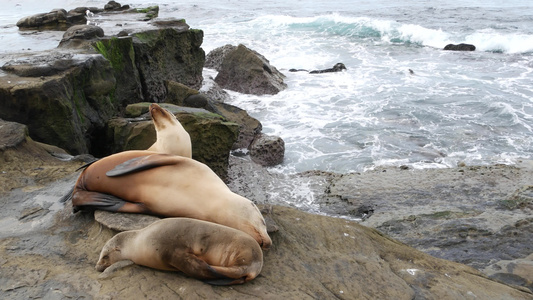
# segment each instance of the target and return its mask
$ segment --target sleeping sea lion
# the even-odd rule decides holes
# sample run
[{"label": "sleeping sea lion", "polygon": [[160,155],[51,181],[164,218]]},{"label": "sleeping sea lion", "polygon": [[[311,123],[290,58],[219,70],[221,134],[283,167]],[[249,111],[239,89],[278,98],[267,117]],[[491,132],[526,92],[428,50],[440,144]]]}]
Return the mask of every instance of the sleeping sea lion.
[{"label": "sleeping sea lion", "polygon": [[106,243],[103,248],[96,266],[96,271],[103,271],[115,262],[128,259],[137,264],[161,270],[180,271],[191,277],[203,280],[208,283],[218,285],[240,284],[252,280],[260,273],[263,263],[263,254],[260,247],[253,238],[241,231],[225,226],[209,222],[187,218],[167,218],[155,222],[140,230],[125,231],[117,234]]},{"label": "sleeping sea lion", "polygon": [[192,156],[191,143],[190,136],[177,119],[174,114],[161,107],[155,103],[150,104],[150,112],[156,131],[157,140],[151,147],[146,150],[177,155],[191,158]]},{"label": "sleeping sea lion", "polygon": [[75,211],[97,209],[115,212],[140,213],[171,217],[188,217],[213,222],[237,229],[249,234],[265,249],[270,248],[271,240],[267,232],[265,222],[259,210],[253,202],[231,191],[223,181],[206,165],[190,158],[148,151],[125,151],[105,157],[87,166],[80,175],[70,196]]}]

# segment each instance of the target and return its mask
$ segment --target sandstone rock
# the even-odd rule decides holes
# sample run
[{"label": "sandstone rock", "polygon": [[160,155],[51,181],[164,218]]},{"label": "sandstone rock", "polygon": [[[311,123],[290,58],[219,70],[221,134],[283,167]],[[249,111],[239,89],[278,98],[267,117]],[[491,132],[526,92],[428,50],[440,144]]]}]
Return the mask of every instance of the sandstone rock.
[{"label": "sandstone rock", "polygon": [[169,103],[174,104],[180,106],[184,106],[185,99],[186,99],[190,96],[199,94],[198,90],[191,88],[181,83],[173,81],[167,81],[166,84],[167,95],[166,96],[165,103]]},{"label": "sandstone rock", "polygon": [[153,216],[141,214],[125,213],[116,213],[98,210],[94,212],[95,220],[108,228],[112,230],[117,231],[137,230],[142,229],[147,226],[160,219],[160,218]]},{"label": "sandstone rock", "polygon": [[8,75],[0,84],[0,118],[10,121],[15,121],[27,125],[31,136],[35,140],[60,147],[74,154],[88,153],[91,145],[90,134],[97,127],[102,127],[105,123],[114,113],[114,108],[111,97],[115,89],[115,80],[110,63],[100,55],[88,54],[67,54],[60,52],[51,52],[45,55],[39,55],[21,60],[8,63],[2,67],[7,72],[16,75]]},{"label": "sandstone rock", "polygon": [[179,82],[189,87],[196,89],[200,88],[202,80],[202,71],[205,58],[205,53],[200,47],[203,40],[203,32],[200,30],[177,30],[173,28],[164,28],[159,30],[153,30],[131,34],[134,38],[133,45],[135,56],[135,61],[138,67],[139,74],[143,80],[143,89],[144,99],[149,99],[153,102],[163,102],[166,97],[166,92],[165,81],[171,81]]},{"label": "sandstone rock", "polygon": [[280,137],[276,136],[270,136],[265,134],[261,134],[256,136],[250,146],[250,155],[253,161],[261,165],[266,166],[272,166],[277,165],[282,163],[284,158],[285,146],[284,141]]},{"label": "sandstone rock", "polygon": [[[63,151],[52,146],[33,141],[28,135],[28,129],[25,125],[13,122],[8,122],[0,119],[0,195],[16,188],[23,188],[29,190],[40,188],[43,184],[71,174],[77,168],[83,164],[83,160],[77,160],[77,158],[68,155]],[[27,217],[28,211],[21,218]],[[35,210],[31,214],[34,214]]]},{"label": "sandstone rock", "polygon": [[228,53],[232,52],[232,51],[236,50],[237,47],[233,45],[229,44],[227,44],[227,45],[216,48],[212,50],[207,54],[205,63],[204,67],[207,68],[211,68],[220,71],[223,62]]},{"label": "sandstone rock", "polygon": [[244,110],[232,105],[224,103],[218,102],[210,102],[207,109],[212,112],[213,112],[222,116],[230,122],[235,123],[239,125],[239,133],[237,141],[233,145],[232,149],[239,149],[243,148],[247,149],[250,145],[256,135],[260,133],[262,129],[262,124],[256,119],[252,117]]},{"label": "sandstone rock", "polygon": [[241,44],[235,49],[226,54],[221,65],[220,70],[214,81],[223,88],[247,94],[263,95],[266,94],[276,94],[287,87],[283,81],[284,75],[279,72],[275,67],[271,66],[268,60],[256,52],[249,49],[245,46]]},{"label": "sandstone rock", "polygon": [[92,44],[94,48],[108,60],[111,64],[116,82],[116,88],[114,96],[119,112],[122,112],[122,108],[129,104],[140,102],[144,101],[143,90],[143,85],[135,57],[132,37],[124,37],[118,38],[114,37],[110,37],[98,40]]},{"label": "sandstone rock", "polygon": [[63,9],[55,9],[47,13],[42,13],[30,16],[25,17],[19,20],[16,25],[21,29],[41,29],[64,30],[70,26],[67,23],[67,11]]},{"label": "sandstone rock", "polygon": [[87,41],[104,37],[104,33],[103,29],[97,26],[91,25],[74,25],[67,29],[62,38],[58,47],[64,47],[79,48],[82,44],[90,47],[91,44],[87,42]]},{"label": "sandstone rock", "polygon": [[461,44],[454,45],[456,44],[449,44],[445,46],[443,50],[460,51],[475,51],[476,47],[474,45],[461,43]]},{"label": "sandstone rock", "polygon": [[487,267],[482,271],[486,274],[491,278],[504,282],[510,285],[523,286],[529,288],[533,293],[533,253],[527,257],[519,259],[511,260],[502,260]]}]

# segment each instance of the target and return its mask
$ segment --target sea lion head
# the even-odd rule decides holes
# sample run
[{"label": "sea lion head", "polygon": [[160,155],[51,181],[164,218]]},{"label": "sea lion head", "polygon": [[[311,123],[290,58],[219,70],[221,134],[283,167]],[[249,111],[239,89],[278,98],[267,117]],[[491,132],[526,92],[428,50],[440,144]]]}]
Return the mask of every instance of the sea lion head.
[{"label": "sea lion head", "polygon": [[95,267],[97,271],[102,272],[110,266],[116,262],[124,259],[122,251],[123,243],[123,237],[121,233],[119,233],[109,240],[104,246],[100,254],[99,259]]},{"label": "sea lion head", "polygon": [[183,156],[191,158],[192,154],[190,137],[174,114],[161,107],[155,103],[150,104],[150,113],[156,130],[157,140],[148,150],[153,151]]},{"label": "sea lion head", "polygon": [[254,239],[258,242],[261,247],[266,250],[270,248],[272,244],[272,241],[268,234],[267,230],[266,223],[259,209],[254,203],[250,201],[250,202],[253,207],[254,212],[249,218],[249,224],[252,229],[252,232],[255,232]]},{"label": "sea lion head", "polygon": [[181,125],[175,116],[171,113],[157,104],[156,103],[152,103],[149,108],[150,114],[151,116],[157,131],[162,131],[166,128],[170,126],[175,126],[177,123]]}]

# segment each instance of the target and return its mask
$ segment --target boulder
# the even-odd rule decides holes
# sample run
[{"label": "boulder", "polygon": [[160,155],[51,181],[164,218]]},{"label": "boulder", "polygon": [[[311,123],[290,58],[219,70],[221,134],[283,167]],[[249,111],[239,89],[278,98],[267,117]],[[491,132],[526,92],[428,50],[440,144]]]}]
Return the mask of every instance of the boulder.
[{"label": "boulder", "polygon": [[71,24],[67,24],[67,11],[63,9],[55,9],[47,13],[43,13],[37,14],[30,16],[25,17],[19,20],[16,25],[21,29],[25,29],[30,30],[34,29],[45,30],[64,30],[68,28]]},{"label": "boulder", "polygon": [[225,89],[236,91],[242,93],[259,95],[270,94],[276,94],[288,87],[283,81],[284,75],[279,72],[275,67],[271,66],[269,62],[265,57],[241,44],[234,49],[228,52],[225,56],[221,65],[219,72],[215,78],[215,82]]},{"label": "boulder", "polygon": [[280,137],[276,136],[272,136],[264,134],[258,134],[250,145],[250,156],[253,161],[263,166],[272,166],[280,164],[283,162],[285,149],[285,143]]},{"label": "boulder", "polygon": [[116,10],[121,8],[122,6],[121,4],[115,1],[110,1],[104,6],[104,10],[108,11],[111,10]]},{"label": "boulder", "polygon": [[209,77],[205,78],[204,79],[202,87],[199,91],[206,95],[211,101],[222,102],[226,102],[226,101],[231,99],[231,98],[227,91],[226,91],[219,86],[210,75]]},{"label": "boulder", "polygon": [[228,53],[232,52],[232,51],[236,50],[237,47],[233,45],[229,44],[227,44],[227,45],[216,48],[212,50],[207,54],[205,63],[204,67],[207,68],[211,68],[220,71],[223,62]]},{"label": "boulder", "polygon": [[17,188],[23,188],[27,190],[38,189],[45,183],[70,175],[77,168],[87,161],[84,157],[74,157],[69,155],[62,149],[49,145],[33,141],[29,136],[27,126],[19,123],[5,121],[0,118],[0,195]]},{"label": "boulder", "polygon": [[115,89],[115,80],[113,71],[109,61],[100,55],[90,54],[74,54],[52,51],[44,55],[38,55],[7,63],[1,68],[8,73],[0,83],[0,118],[10,121],[14,121],[27,125],[31,137],[38,141],[54,145],[67,150],[74,154],[88,153],[91,146],[91,135],[95,128],[104,126],[106,122],[115,112],[115,107],[113,103],[113,96]]},{"label": "boulder", "polygon": [[[195,89],[189,87],[181,83],[173,81],[167,81],[166,84],[167,95],[166,96],[165,103],[170,103],[179,106],[189,106],[185,104],[185,100],[191,96],[198,95],[199,91]],[[206,105],[200,106],[195,106],[197,105],[191,107],[197,107],[202,108]]]},{"label": "boulder", "polygon": [[207,109],[210,111],[220,115],[230,122],[235,123],[239,125],[239,133],[237,141],[233,145],[232,149],[247,149],[257,134],[259,134],[262,130],[262,124],[256,119],[252,117],[244,110],[235,106],[229,104],[218,102],[210,102]]},{"label": "boulder", "polygon": [[461,44],[454,45],[456,44],[449,44],[445,46],[443,50],[460,51],[475,51],[476,49],[476,47],[474,45],[461,43]]},{"label": "boulder", "polygon": [[143,83],[140,75],[135,57],[133,42],[133,37],[106,37],[92,43],[92,47],[106,58],[111,64],[116,82],[116,88],[114,96],[115,102],[119,104],[117,108],[121,114],[124,107],[129,104],[140,102],[144,101],[143,90]]},{"label": "boulder", "polygon": [[201,46],[203,39],[203,32],[200,30],[178,30],[174,28],[164,28],[157,30],[151,30],[139,33],[133,33],[133,46],[136,64],[140,75],[143,80],[143,91],[144,99],[149,99],[153,102],[163,102],[166,97],[166,81],[172,81],[179,82],[189,87],[196,89],[200,88],[202,81],[202,71],[205,59],[205,54]]},{"label": "boulder", "polygon": [[[218,176],[225,180],[227,176],[228,161],[229,153],[238,136],[238,124],[228,122],[222,117],[202,109],[175,106],[171,104],[161,103],[160,106],[175,114],[178,119],[190,136],[192,145],[193,158],[208,165]],[[141,117],[137,116],[148,112],[149,103],[140,103],[128,106],[126,110],[130,116],[136,118],[114,118],[109,121],[107,129],[100,144],[108,146],[102,150],[101,154],[118,152],[128,150],[146,150],[156,141],[156,134],[154,126],[149,116]]]},{"label": "boulder", "polygon": [[104,32],[102,28],[94,25],[75,25],[68,28],[63,35],[62,39],[57,47],[70,48],[78,48],[85,47],[89,49],[92,47],[92,40],[98,39],[104,36]]}]

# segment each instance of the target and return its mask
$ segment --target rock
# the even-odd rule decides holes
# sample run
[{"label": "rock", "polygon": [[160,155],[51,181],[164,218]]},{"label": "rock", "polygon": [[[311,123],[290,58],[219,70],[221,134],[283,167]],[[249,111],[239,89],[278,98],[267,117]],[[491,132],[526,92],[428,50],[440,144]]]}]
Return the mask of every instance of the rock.
[{"label": "rock", "polygon": [[207,68],[211,68],[220,71],[223,62],[228,53],[232,52],[232,51],[236,50],[237,47],[233,45],[229,44],[227,44],[227,45],[216,48],[211,51],[207,54],[205,63],[204,67]]},{"label": "rock", "polygon": [[[224,180],[227,178],[228,160],[229,155],[232,145],[237,141],[238,128],[237,124],[228,122],[222,117],[203,109],[182,107],[164,103],[160,103],[160,106],[175,114],[178,119],[190,136],[191,140],[193,153],[192,154],[193,158],[208,165],[216,174]],[[149,148],[156,140],[156,133],[152,122],[149,116],[135,119],[117,118],[111,119],[108,124],[108,129],[100,144],[109,146],[101,153],[114,153],[127,150],[144,150]],[[126,110],[133,116],[148,112],[148,107],[150,103],[138,103],[140,104],[130,105]]]},{"label": "rock", "polygon": [[185,19],[169,18],[158,18],[153,20],[149,23],[160,28],[174,28],[181,31],[182,30],[189,30],[190,26],[186,23]]},{"label": "rock", "polygon": [[529,290],[533,291],[533,253],[527,257],[522,259],[508,260],[502,260],[487,267],[482,271],[489,276],[490,278],[498,280],[510,285],[523,286],[529,288]]},{"label": "rock", "polygon": [[270,94],[276,94],[287,87],[283,80],[285,76],[278,71],[275,67],[271,66],[268,60],[258,53],[249,49],[242,44],[226,54],[221,65],[220,70],[215,79],[215,82],[225,89],[236,91],[242,93],[259,95]]},{"label": "rock", "polygon": [[449,44],[445,46],[443,50],[460,51],[475,51],[476,47],[474,45],[461,43],[461,44],[454,45],[456,44]]},{"label": "rock", "polygon": [[[102,132],[111,116],[123,113],[124,109],[128,104],[166,96],[165,81],[170,80],[182,83],[192,87],[200,85],[202,80],[202,68],[205,54],[201,48],[203,32],[198,30],[188,30],[180,31],[170,28],[137,33],[131,36],[121,38],[111,37],[100,37],[101,33],[97,27],[89,26],[73,27],[65,36],[66,41],[59,49],[7,62],[2,68],[8,75],[0,83],[0,118],[10,121],[16,121],[27,125],[31,136],[36,140],[63,148],[74,154],[88,153],[109,155],[101,151],[100,146]],[[79,37],[88,38],[93,37],[97,40],[78,44]]]},{"label": "rock", "polygon": [[7,63],[1,68],[9,74],[0,83],[0,118],[10,121],[15,121],[27,125],[31,137],[38,141],[57,146],[75,154],[88,153],[91,146],[91,133],[97,127],[103,127],[105,122],[116,112],[111,100],[115,87],[115,78],[110,64],[103,56],[92,54],[73,54],[52,51],[47,54],[28,57],[24,59]]},{"label": "rock", "polygon": [[[172,81],[167,81],[166,84],[167,95],[166,96],[165,103],[169,103],[180,106],[189,106],[184,104],[186,99],[191,96],[199,94],[199,91],[178,82]],[[206,107],[204,106],[200,106],[201,108]]]},{"label": "rock", "polygon": [[230,95],[216,83],[212,77],[207,77],[209,78],[204,78],[203,84],[201,89],[199,91],[206,95],[211,101],[220,102],[226,102],[226,101],[231,99]]},{"label": "rock", "polygon": [[233,145],[232,149],[240,149],[242,148],[247,149],[250,145],[256,135],[260,133],[262,129],[262,124],[256,119],[252,117],[244,110],[232,105],[224,103],[218,102],[210,102],[207,109],[212,112],[218,114],[222,116],[230,122],[235,123],[239,125],[239,133],[237,141]]},{"label": "rock", "polygon": [[206,95],[199,93],[197,94],[191,95],[184,99],[184,101],[183,105],[187,107],[198,108],[205,108],[208,104],[209,100]]},{"label": "rock", "polygon": [[110,1],[104,6],[104,10],[108,11],[111,10],[116,10],[121,8],[122,6],[121,4],[115,1]]},{"label": "rock", "polygon": [[253,161],[263,166],[272,166],[280,164],[283,162],[285,149],[285,144],[283,140],[279,137],[275,136],[271,136],[264,134],[259,134],[253,141],[250,146],[250,155]]},{"label": "rock", "polygon": [[336,63],[332,68],[319,70],[315,70],[308,72],[311,74],[329,73],[332,72],[340,72],[347,69],[343,63]]},{"label": "rock", "polygon": [[[149,21],[158,17],[159,7],[160,6],[152,6],[145,8],[141,8],[135,9],[135,12],[145,14],[145,17],[141,20],[144,21]],[[187,30],[188,28],[188,24],[187,27],[182,27],[181,23],[179,28],[174,28],[177,30]],[[169,25],[168,23],[167,26]]]},{"label": "rock", "polygon": [[116,82],[116,88],[114,96],[116,102],[119,103],[118,110],[122,113],[122,108],[129,104],[140,102],[144,101],[143,90],[143,83],[140,75],[135,57],[133,42],[133,37],[124,37],[118,38],[114,37],[99,39],[91,45],[96,49],[96,51],[103,55],[111,64]]},{"label": "rock", "polygon": [[140,33],[131,34],[134,38],[133,45],[135,56],[135,61],[138,67],[139,74],[143,80],[143,89],[144,99],[150,99],[154,102],[163,102],[167,96],[165,81],[173,81],[178,82],[195,89],[199,89],[202,81],[202,71],[205,58],[205,53],[200,47],[203,40],[203,32],[200,30],[177,30],[173,28],[165,28],[158,30],[151,30]]},{"label": "rock", "polygon": [[103,29],[97,26],[91,25],[75,25],[68,28],[64,34],[60,43],[58,47],[62,47],[79,48],[81,44],[88,45],[92,44],[85,42],[103,37],[104,37],[104,33]]},{"label": "rock", "polygon": [[116,231],[138,230],[143,228],[160,219],[160,218],[153,216],[141,214],[125,213],[116,213],[98,210],[94,212],[94,216],[95,220],[110,229]]},{"label": "rock", "polygon": [[[13,122],[8,122],[0,119],[0,196],[4,199],[2,194],[17,188],[24,188],[27,192],[36,189],[41,188],[43,184],[71,174],[77,168],[84,163],[74,157],[68,156],[63,150],[61,159],[52,155],[53,152],[57,157],[60,150],[51,146],[33,141],[28,135],[28,129],[25,125]],[[21,211],[21,216],[27,215],[27,213],[23,214]]]},{"label": "rock", "polygon": [[70,24],[67,24],[67,11],[63,9],[55,9],[47,13],[43,13],[37,14],[30,16],[25,17],[19,20],[16,25],[21,29],[37,29],[41,30],[45,29],[52,30],[64,30],[68,28]]}]

